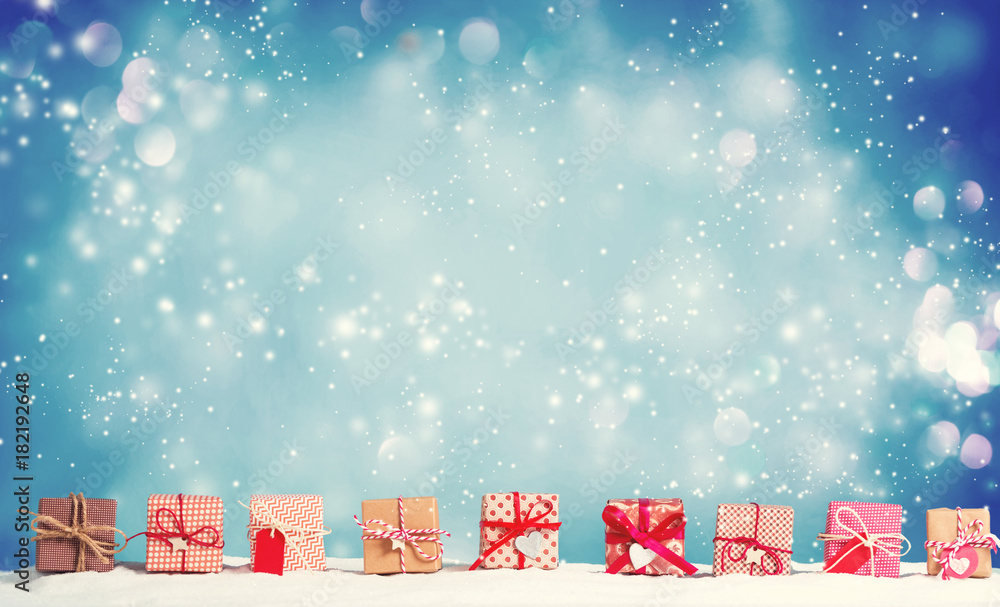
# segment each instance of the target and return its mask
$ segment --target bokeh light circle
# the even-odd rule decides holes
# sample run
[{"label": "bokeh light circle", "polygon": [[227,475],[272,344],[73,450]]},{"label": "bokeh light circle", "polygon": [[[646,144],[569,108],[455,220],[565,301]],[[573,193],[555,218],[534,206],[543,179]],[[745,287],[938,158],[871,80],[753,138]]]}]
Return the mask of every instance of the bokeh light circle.
[{"label": "bokeh light circle", "polygon": [[939,189],[933,186],[927,186],[917,191],[913,198],[914,212],[921,219],[925,221],[933,221],[939,219],[945,208],[945,200],[944,193]]},{"label": "bokeh light circle", "polygon": [[464,26],[459,37],[459,49],[464,58],[474,64],[483,65],[494,59],[500,48],[499,34],[494,22],[484,19],[476,19]]},{"label": "bokeh light circle", "polygon": [[981,186],[975,181],[966,180],[960,183],[958,187],[958,199],[957,206],[960,212],[964,214],[969,214],[974,213],[980,209],[984,201],[984,193]]},{"label": "bokeh light circle", "polygon": [[96,22],[89,26],[80,40],[81,50],[88,61],[99,67],[106,67],[112,65],[120,56],[122,49],[122,39],[118,30],[108,23]]},{"label": "bokeh light circle", "polygon": [[170,129],[165,126],[157,124],[150,124],[141,128],[135,138],[134,145],[137,156],[147,165],[157,167],[167,164],[173,157],[176,150],[176,142],[173,134]]},{"label": "bokeh light circle", "polygon": [[751,432],[751,423],[749,417],[743,410],[736,408],[728,408],[719,412],[714,422],[714,432],[718,440],[724,444],[730,446],[737,446],[742,444],[749,439]]},{"label": "bokeh light circle", "polygon": [[524,56],[523,64],[526,72],[531,76],[540,80],[545,80],[555,75],[558,71],[562,62],[562,55],[558,47],[548,41],[544,40],[532,44]]},{"label": "bokeh light circle", "polygon": [[965,466],[971,469],[980,469],[989,464],[992,458],[992,447],[990,441],[984,436],[977,434],[970,434],[965,440],[962,446],[960,454],[960,459]]},{"label": "bokeh light circle", "polygon": [[955,455],[958,449],[960,438],[960,432],[956,425],[947,421],[940,421],[930,427],[927,439],[927,445],[929,450],[938,457],[944,457]]},{"label": "bokeh light circle", "polygon": [[443,56],[445,49],[445,43],[443,31],[429,28],[418,28],[408,30],[398,36],[396,43],[397,48],[408,56],[421,64],[428,65],[436,62]]},{"label": "bokeh light circle", "polygon": [[751,133],[742,129],[734,129],[724,134],[719,143],[719,149],[722,159],[733,167],[743,167],[751,163],[755,158],[757,151],[756,141]]},{"label": "bokeh light circle", "polygon": [[936,257],[934,253],[928,249],[917,247],[907,252],[904,257],[903,264],[905,273],[911,278],[919,282],[926,282],[936,275],[938,266]]}]

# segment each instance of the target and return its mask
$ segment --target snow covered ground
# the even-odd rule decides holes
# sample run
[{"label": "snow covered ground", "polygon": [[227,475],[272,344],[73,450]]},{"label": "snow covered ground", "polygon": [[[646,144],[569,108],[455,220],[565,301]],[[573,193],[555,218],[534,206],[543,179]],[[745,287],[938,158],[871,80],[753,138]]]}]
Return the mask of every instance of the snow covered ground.
[{"label": "snow covered ground", "polygon": [[383,576],[362,575],[362,559],[328,559],[329,572],[295,572],[282,577],[250,573],[248,559],[227,556],[222,574],[146,574],[142,563],[124,562],[108,573],[32,575],[30,594],[14,589],[15,575],[9,572],[0,573],[0,605],[90,606],[225,605],[311,606],[330,605],[361,605],[405,607],[420,605],[632,605],[645,607],[695,605],[897,605],[920,606],[970,605],[1000,607],[1000,576],[947,582],[925,575],[924,564],[904,563],[900,579],[871,579],[858,576],[816,573],[820,565],[795,565],[795,574],[783,578],[757,578],[735,575],[713,578],[708,566],[698,566],[705,572],[686,579],[604,574],[602,565],[564,564],[554,571],[479,570],[470,573],[465,566],[451,564],[438,573]]}]

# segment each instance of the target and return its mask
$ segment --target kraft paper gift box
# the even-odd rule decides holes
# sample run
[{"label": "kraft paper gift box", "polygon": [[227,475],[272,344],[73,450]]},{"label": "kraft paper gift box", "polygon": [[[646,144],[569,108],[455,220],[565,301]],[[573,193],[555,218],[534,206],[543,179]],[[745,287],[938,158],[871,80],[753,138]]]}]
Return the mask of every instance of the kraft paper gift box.
[{"label": "kraft paper gift box", "polygon": [[[899,577],[901,544],[905,540],[901,532],[902,505],[874,503],[834,501],[829,504],[825,533],[816,538],[824,542],[824,571],[832,573],[852,573],[856,575],[879,577]],[[859,536],[874,538],[876,545],[869,548],[863,545]]]},{"label": "kraft paper gift box", "polygon": [[[924,545],[928,550],[927,570],[929,575],[938,575],[942,570],[942,565],[935,557],[948,563],[948,552],[956,550],[955,559],[950,562],[945,578],[989,578],[992,572],[991,550],[996,551],[996,537],[990,533],[990,512],[985,509],[960,509],[939,508],[927,510],[926,517],[928,542]],[[955,543],[961,532],[963,542]]]},{"label": "kraft paper gift box", "polygon": [[684,533],[686,525],[682,500],[678,499],[615,499],[609,500],[602,514],[606,526],[605,545],[606,573],[632,573],[650,575],[671,575],[680,576],[694,573],[698,570],[684,559]]},{"label": "kraft paper gift box", "polygon": [[753,503],[719,504],[717,511],[716,535],[713,539],[714,545],[713,572],[715,576],[738,573],[754,576],[790,575],[794,517],[794,509],[788,506],[760,505]]},{"label": "kraft paper gift box", "polygon": [[305,570],[322,571],[326,570],[326,561],[323,536],[331,532],[323,524],[323,497],[318,495],[297,495],[252,495],[249,503],[250,521],[248,529],[251,551],[251,569],[255,572],[271,573],[280,575],[285,572]]},{"label": "kraft paper gift box", "polygon": [[[364,570],[365,574],[377,574],[427,572],[436,572],[442,568],[443,547],[438,536],[445,531],[438,529],[438,510],[436,497],[405,498],[362,500],[362,520],[357,522],[362,527]],[[403,536],[402,529],[407,531],[408,538]]]},{"label": "kraft paper gift box", "polygon": [[223,570],[223,530],[224,508],[220,497],[173,494],[154,494],[149,496],[147,504],[147,519],[146,570],[152,572],[178,572],[217,573]]},{"label": "kraft paper gift box", "polygon": [[545,569],[555,569],[558,565],[558,529],[561,524],[558,520],[558,494],[515,493],[490,493],[483,496],[481,509],[480,556],[470,569],[476,569],[481,565],[486,568],[511,568],[522,569],[530,567]]},{"label": "kraft paper gift box", "polygon": [[[82,494],[71,494],[65,498],[40,498],[37,512],[31,526],[38,534],[31,540],[37,543],[35,555],[35,569],[41,572],[74,572],[87,571],[108,572],[114,568],[114,554],[125,548],[115,542],[115,534],[125,535],[115,528],[117,501],[112,499],[83,498]],[[72,537],[69,533],[79,533],[88,539]]]}]

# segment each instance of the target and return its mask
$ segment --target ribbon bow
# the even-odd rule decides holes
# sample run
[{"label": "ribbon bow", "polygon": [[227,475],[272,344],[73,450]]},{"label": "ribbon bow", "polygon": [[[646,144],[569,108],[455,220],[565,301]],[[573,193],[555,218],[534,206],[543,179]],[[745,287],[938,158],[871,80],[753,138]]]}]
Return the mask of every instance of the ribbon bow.
[{"label": "ribbon bow", "polygon": [[[443,530],[434,528],[412,529],[405,529],[403,497],[399,496],[399,513],[400,525],[396,527],[384,521],[377,519],[370,519],[362,523],[355,514],[354,520],[367,533],[363,533],[362,540],[371,540],[388,539],[392,540],[392,550],[400,548],[400,567],[402,573],[406,573],[405,558],[405,549],[406,543],[412,543],[414,548],[421,558],[431,562],[443,558],[443,544],[439,538],[439,533],[450,537],[450,533]],[[432,557],[426,554],[417,542],[428,541],[438,544],[439,549],[438,554]],[[370,525],[377,525],[385,529],[374,528]]]},{"label": "ribbon bow", "polygon": [[[650,499],[642,497],[639,501],[639,526],[634,525],[623,510],[610,504],[603,509],[602,518],[610,529],[606,534],[606,543],[612,544],[635,543],[654,552],[689,575],[697,572],[697,568],[673,551],[665,547],[662,542],[676,538],[683,539],[683,534],[686,524],[686,517],[681,513],[676,513],[666,518],[650,530]],[[630,554],[627,550],[613,563],[607,567],[606,573],[616,574],[630,562]],[[636,569],[636,573],[645,573],[645,565],[641,568]]]},{"label": "ribbon bow", "polygon": [[[188,544],[193,544],[207,548],[224,548],[224,543],[221,532],[213,526],[204,526],[190,533],[185,529],[183,515],[183,495],[178,493],[178,513],[165,506],[160,508],[156,511],[155,520],[158,531],[152,532],[142,532],[134,535],[127,540],[143,535],[170,544],[173,550],[182,552],[181,559],[181,573],[186,572],[186,559]],[[173,531],[164,526],[160,518],[165,511],[173,520],[173,527],[177,530]],[[212,541],[199,540],[195,536],[207,532],[211,533]]]},{"label": "ribbon bow", "polygon": [[[520,496],[519,492],[513,492],[513,511],[516,519],[512,522],[498,520],[492,521],[483,519],[480,523],[481,528],[488,526],[504,528],[510,530],[490,545],[472,565],[469,569],[471,571],[477,569],[485,559],[498,550],[505,544],[517,537],[523,535],[529,529],[537,529],[558,530],[562,523],[546,523],[540,522],[554,510],[554,506],[550,500],[540,500],[530,506],[523,521],[520,512]],[[518,569],[525,569],[525,556],[518,550]],[[543,508],[548,508],[533,517],[532,512],[539,504],[544,504]]]},{"label": "ribbon bow", "polygon": [[322,524],[319,529],[296,526],[289,524],[272,514],[265,504],[261,503],[254,507],[248,506],[238,500],[238,504],[249,510],[259,520],[267,521],[265,524],[248,524],[247,538],[252,540],[254,534],[262,530],[270,530],[270,535],[273,539],[275,532],[281,533],[284,537],[287,544],[303,561],[307,560],[305,556],[301,551],[297,541],[291,534],[297,533],[300,540],[303,536],[324,535],[332,533],[331,529]]},{"label": "ribbon bow", "polygon": [[[87,519],[87,505],[82,493],[75,494],[70,493],[71,506],[70,523],[66,525],[51,516],[30,512],[34,517],[30,524],[31,529],[37,533],[29,541],[38,541],[52,539],[74,539],[78,544],[75,572],[82,572],[86,570],[86,553],[88,549],[95,554],[102,563],[109,564],[111,556],[124,550],[128,542],[128,537],[120,549],[116,542],[99,540],[93,537],[95,532],[108,531],[120,534],[125,538],[125,533],[112,526],[91,525]],[[50,528],[38,528],[39,523]]]},{"label": "ribbon bow", "polygon": [[[761,507],[757,502],[750,502],[755,508],[755,517],[753,537],[727,537],[715,536],[712,541],[725,541],[722,554],[720,569],[720,573],[725,573],[726,558],[735,563],[744,560],[748,551],[752,548],[762,552],[771,558],[775,566],[773,571],[768,571],[764,566],[762,558],[760,562],[761,570],[767,575],[780,575],[783,571],[783,565],[776,552],[792,554],[792,551],[765,545],[758,540],[758,536]],[[735,559],[731,551],[735,544],[742,544],[742,550]],[[753,563],[750,563],[750,575],[753,575]]]},{"label": "ribbon bow", "polygon": [[[870,576],[875,577],[875,571],[874,562],[876,550],[880,550],[888,554],[894,554],[893,550],[900,550],[901,546],[894,546],[884,540],[892,540],[906,541],[907,546],[906,551],[900,552],[899,557],[910,551],[911,545],[908,539],[900,533],[869,533],[867,528],[861,516],[854,510],[848,506],[841,506],[836,512],[834,518],[838,526],[847,531],[851,535],[843,535],[824,533],[817,535],[817,541],[831,541],[846,540],[847,544],[834,556],[833,562],[824,564],[824,572],[839,573],[854,573],[871,559]],[[856,531],[840,521],[840,513],[846,510],[854,515],[862,532]],[[857,548],[868,548],[868,556],[862,552],[856,553]]]},{"label": "ribbon bow", "polygon": [[986,548],[996,553],[1000,538],[985,531],[985,522],[979,519],[974,519],[963,528],[962,521],[961,508],[956,508],[957,524],[957,538],[950,542],[931,540],[925,541],[925,548],[930,552],[931,556],[942,568],[942,580],[952,579],[948,572],[953,570],[954,560],[960,547],[967,546],[974,548]]}]

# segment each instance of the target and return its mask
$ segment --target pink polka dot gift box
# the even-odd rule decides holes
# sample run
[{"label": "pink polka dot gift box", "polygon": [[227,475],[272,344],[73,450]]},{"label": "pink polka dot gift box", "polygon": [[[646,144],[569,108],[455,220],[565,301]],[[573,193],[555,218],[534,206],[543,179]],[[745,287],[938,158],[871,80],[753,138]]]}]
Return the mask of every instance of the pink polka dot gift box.
[{"label": "pink polka dot gift box", "polygon": [[223,566],[223,527],[224,511],[222,499],[218,497],[176,494],[154,494],[149,496],[147,504],[147,531],[140,535],[147,535],[146,556],[146,570],[150,572],[220,573]]},{"label": "pink polka dot gift box", "polygon": [[[825,533],[819,535],[817,539],[824,542],[824,571],[828,573],[846,573],[874,577],[899,577],[901,555],[909,551],[909,542],[901,533],[902,506],[897,504],[833,501],[829,505]],[[906,551],[901,551],[904,541],[907,545]]]},{"label": "pink polka dot gift box", "polygon": [[480,528],[480,556],[469,570],[474,570],[481,566],[485,568],[506,568],[523,569],[531,567],[543,569],[554,569],[558,567],[558,529],[561,524],[558,520],[558,494],[515,493],[492,493],[483,495]]},{"label": "pink polka dot gift box", "polygon": [[612,574],[618,573],[652,575],[672,575],[679,576],[694,574],[698,569],[684,559],[684,533],[687,521],[684,513],[683,502],[679,499],[613,499],[608,501],[602,515],[605,524],[606,572]]}]

